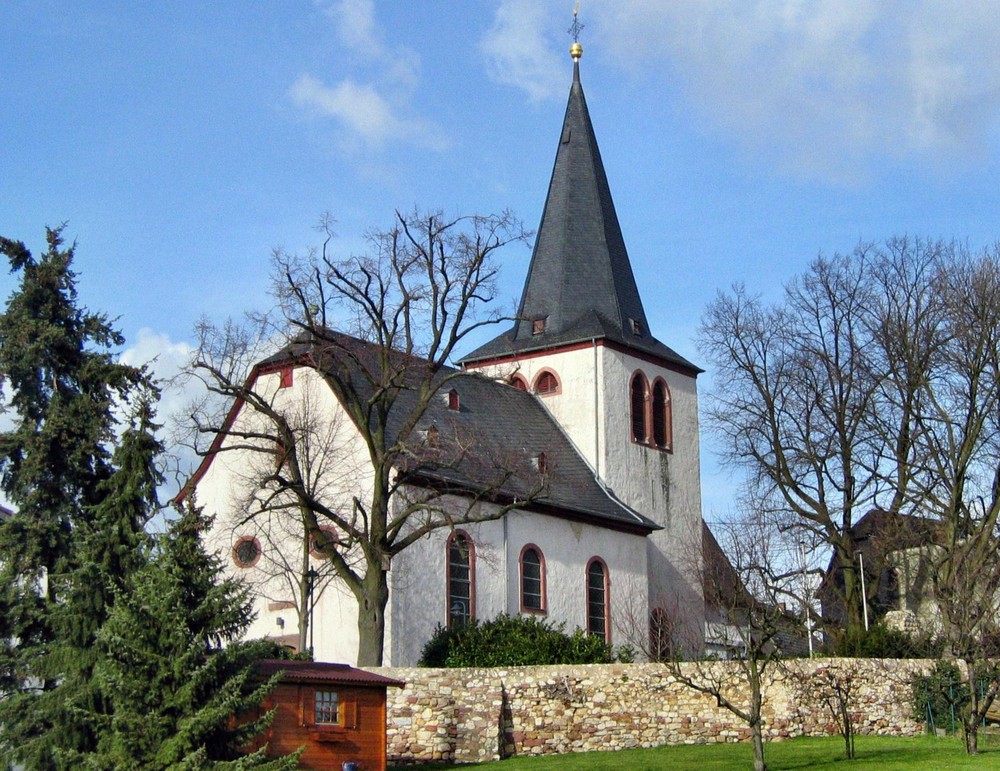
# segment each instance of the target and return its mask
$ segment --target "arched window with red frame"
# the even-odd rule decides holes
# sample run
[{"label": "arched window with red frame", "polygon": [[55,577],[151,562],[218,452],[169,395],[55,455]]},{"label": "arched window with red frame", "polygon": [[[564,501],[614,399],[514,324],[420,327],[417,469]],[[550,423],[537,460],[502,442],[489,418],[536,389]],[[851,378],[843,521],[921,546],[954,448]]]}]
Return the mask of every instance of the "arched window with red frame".
[{"label": "arched window with red frame", "polygon": [[671,399],[669,389],[665,381],[658,377],[653,386],[652,395],[652,439],[657,448],[672,451],[672,420]]},{"label": "arched window with red frame", "polygon": [[608,570],[606,564],[598,557],[593,557],[588,564],[586,572],[587,621],[587,634],[602,638],[605,642],[610,643],[610,583]]},{"label": "arched window with red frame", "polygon": [[543,396],[558,393],[560,390],[560,385],[557,375],[552,371],[547,369],[541,371],[536,377],[534,387],[534,392],[539,395]]},{"label": "arched window with red frame", "polygon": [[646,443],[649,437],[648,420],[649,385],[645,376],[641,371],[637,371],[633,376],[630,383],[631,431],[633,441],[640,443]]},{"label": "arched window with red frame", "polygon": [[524,377],[518,374],[513,374],[510,379],[509,384],[520,390],[527,391],[529,390],[528,384]]},{"label": "arched window with red frame", "polygon": [[475,618],[475,552],[472,540],[464,531],[456,530],[449,536],[447,544],[447,608],[448,628],[458,628],[467,624]]},{"label": "arched window with red frame", "polygon": [[541,550],[533,544],[528,544],[523,547],[520,555],[521,589],[521,611],[529,613],[546,613],[545,562]]}]

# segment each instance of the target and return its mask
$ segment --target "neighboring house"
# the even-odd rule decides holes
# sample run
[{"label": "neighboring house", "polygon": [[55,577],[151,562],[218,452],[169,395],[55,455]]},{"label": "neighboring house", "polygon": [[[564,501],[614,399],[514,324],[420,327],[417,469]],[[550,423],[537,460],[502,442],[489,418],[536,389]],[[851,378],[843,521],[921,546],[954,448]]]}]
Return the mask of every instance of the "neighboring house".
[{"label": "neighboring house", "polygon": [[267,743],[269,756],[287,755],[302,748],[298,766],[304,769],[329,769],[352,768],[374,771],[386,769],[386,704],[388,687],[404,687],[403,682],[342,664],[279,660],[263,660],[257,663],[257,674],[265,679],[281,673],[277,686],[265,699],[252,717],[256,719],[274,708],[274,720],[250,750]]},{"label": "neighboring house", "polygon": [[[390,565],[385,664],[395,666],[413,665],[437,626],[509,613],[533,614],[571,629],[581,627],[616,645],[649,634],[647,619],[663,618],[668,607],[690,649],[703,647],[705,612],[700,577],[702,546],[697,375],[702,371],[652,336],[628,257],[575,63],[574,75],[549,189],[516,322],[510,330],[465,356],[459,374],[428,412],[418,430],[426,447],[462,434],[473,447],[530,467],[490,494],[511,502],[543,476],[543,491],[498,520],[430,533],[396,556]],[[249,634],[289,639],[297,614],[295,602],[264,568],[275,539],[301,555],[304,547],[291,533],[270,540],[249,512],[241,472],[249,461],[237,451],[210,453],[192,479],[198,504],[215,517],[214,542],[237,572],[255,588],[257,619]],[[278,409],[294,409],[307,401],[336,440],[325,462],[339,471],[329,486],[331,502],[363,497],[372,476],[357,430],[323,378],[324,368],[354,366],[302,339],[257,367],[253,376]],[[333,582],[316,599],[312,644],[317,660],[355,661],[357,606],[353,596]],[[490,465],[474,450],[453,468],[427,466],[426,485],[447,484],[456,496],[475,495],[475,484],[490,483]],[[337,347],[364,357],[366,344],[341,335]],[[229,420],[252,420],[236,404]],[[228,439],[220,434],[214,449],[225,450]],[[281,527],[272,518],[264,527]]]},{"label": "neighboring house", "polygon": [[[937,615],[927,570],[926,549],[935,542],[935,523],[930,519],[873,509],[856,522],[849,531],[855,557],[859,565],[863,562],[869,626],[892,614],[897,625],[903,617],[919,618],[934,623]],[[826,625],[841,629],[846,621],[841,595],[844,584],[842,572],[832,556],[817,593]]]}]

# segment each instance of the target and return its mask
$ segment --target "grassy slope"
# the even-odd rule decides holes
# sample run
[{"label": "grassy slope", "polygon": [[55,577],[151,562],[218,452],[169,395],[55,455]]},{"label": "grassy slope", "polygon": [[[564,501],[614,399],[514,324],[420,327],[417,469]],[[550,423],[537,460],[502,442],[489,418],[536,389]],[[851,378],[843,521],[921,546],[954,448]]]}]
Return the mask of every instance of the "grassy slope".
[{"label": "grassy slope", "polygon": [[[960,739],[923,737],[919,738],[863,737],[856,739],[856,759],[851,763],[844,759],[842,738],[804,738],[768,744],[764,752],[770,771],[837,769],[841,771],[868,769],[911,771],[949,769],[1000,769],[1000,743],[993,737],[981,742],[982,753],[975,757],[966,756]],[[697,771],[714,771],[724,769],[744,769],[752,767],[752,748],[748,743],[667,747],[606,753],[596,752],[555,756],[514,758],[496,763],[454,766],[442,765],[417,767],[422,770],[460,768],[486,768],[496,771],[594,771],[598,769],[625,769],[639,771],[659,769],[693,769]]]}]

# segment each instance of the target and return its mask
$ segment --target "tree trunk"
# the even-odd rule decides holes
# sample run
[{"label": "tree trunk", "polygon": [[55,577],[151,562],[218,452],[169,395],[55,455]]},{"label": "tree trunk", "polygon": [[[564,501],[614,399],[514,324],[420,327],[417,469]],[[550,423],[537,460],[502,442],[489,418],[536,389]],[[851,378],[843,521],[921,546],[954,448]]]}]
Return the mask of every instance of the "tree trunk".
[{"label": "tree trunk", "polygon": [[764,758],[764,743],[762,733],[762,709],[763,703],[762,674],[755,656],[751,653],[748,663],[749,684],[751,691],[750,721],[749,722],[752,733],[754,752],[754,771],[766,771],[767,767]]},{"label": "tree trunk", "polygon": [[369,565],[360,587],[358,599],[358,622],[359,640],[357,666],[379,667],[383,665],[385,633],[385,613],[389,596],[387,573],[378,565]]},{"label": "tree trunk", "polygon": [[764,744],[762,734],[761,724],[758,722],[752,726],[752,732],[754,752],[754,771],[767,771],[767,768],[764,757]]},{"label": "tree trunk", "polygon": [[965,738],[965,748],[968,755],[977,755],[979,751],[978,748],[978,719],[974,716],[966,719],[964,726]]}]

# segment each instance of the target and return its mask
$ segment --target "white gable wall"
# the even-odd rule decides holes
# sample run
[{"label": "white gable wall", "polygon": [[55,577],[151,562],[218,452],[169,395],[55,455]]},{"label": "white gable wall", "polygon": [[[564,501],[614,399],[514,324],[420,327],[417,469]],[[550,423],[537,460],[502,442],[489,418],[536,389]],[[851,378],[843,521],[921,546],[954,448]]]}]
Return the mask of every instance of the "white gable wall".
[{"label": "white gable wall", "polygon": [[[275,463],[275,457],[254,449],[231,449],[239,439],[227,438],[195,487],[197,504],[215,519],[206,544],[220,555],[228,574],[246,582],[251,588],[256,616],[247,637],[286,638],[297,635],[299,598],[294,584],[303,565],[302,526],[292,511],[262,512],[254,494],[259,479],[267,472],[266,465]],[[278,373],[260,375],[255,387],[296,426],[309,427],[308,449],[313,488],[320,491],[328,506],[340,505],[348,512],[354,495],[366,499],[370,494],[373,479],[367,451],[355,426],[324,381],[310,367],[295,368],[292,387],[280,389]],[[309,565],[326,577],[317,584],[313,636],[317,661],[357,662],[357,605],[352,593],[334,577],[327,561],[309,557]],[[233,546],[244,536],[258,537],[263,555],[253,567],[241,568],[233,560]],[[251,427],[265,419],[245,407],[236,418],[236,428]]]}]

